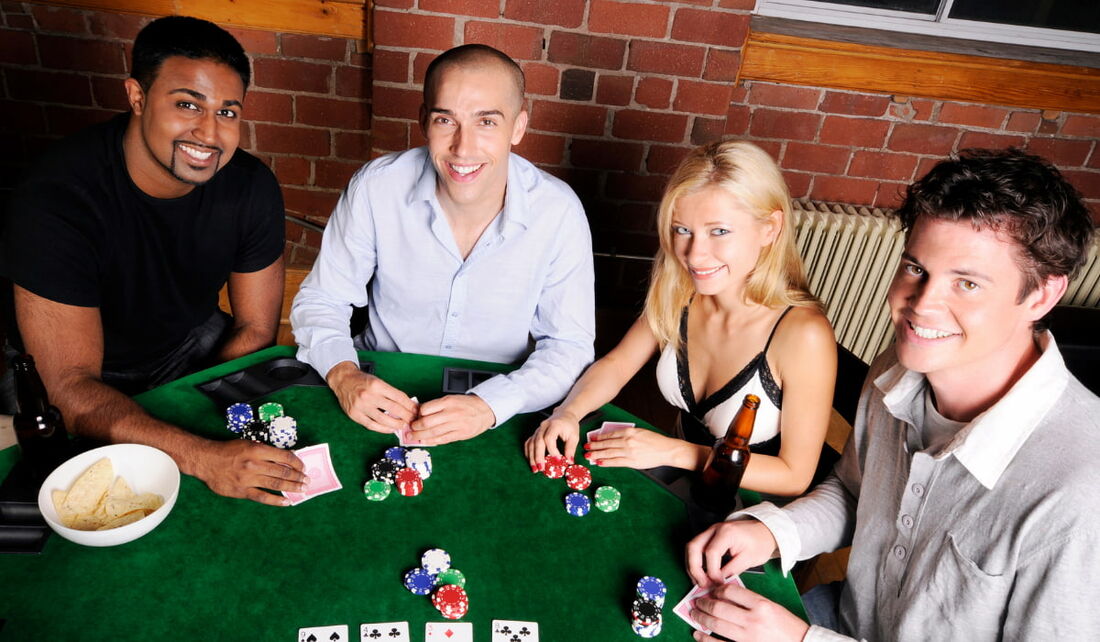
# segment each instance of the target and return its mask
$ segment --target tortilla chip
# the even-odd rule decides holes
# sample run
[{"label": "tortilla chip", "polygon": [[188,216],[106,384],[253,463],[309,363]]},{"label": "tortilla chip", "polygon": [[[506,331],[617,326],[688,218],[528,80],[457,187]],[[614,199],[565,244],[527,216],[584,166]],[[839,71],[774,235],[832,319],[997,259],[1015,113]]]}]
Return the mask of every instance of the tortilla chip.
[{"label": "tortilla chip", "polygon": [[66,510],[79,515],[85,515],[93,513],[106,493],[114,478],[113,467],[109,458],[103,458],[94,464],[88,469],[74,482],[65,499],[64,504]]},{"label": "tortilla chip", "polygon": [[137,521],[145,517],[147,513],[143,509],[138,509],[119,516],[112,519],[94,529],[95,530],[108,530],[129,524]]}]

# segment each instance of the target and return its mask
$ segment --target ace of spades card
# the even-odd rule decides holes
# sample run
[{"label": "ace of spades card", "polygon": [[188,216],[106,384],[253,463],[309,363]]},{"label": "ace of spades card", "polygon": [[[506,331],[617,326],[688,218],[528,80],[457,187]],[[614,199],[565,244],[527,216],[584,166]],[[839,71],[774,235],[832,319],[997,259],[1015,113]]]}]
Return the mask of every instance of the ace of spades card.
[{"label": "ace of spades card", "polygon": [[493,620],[492,627],[492,642],[537,642],[539,639],[539,629],[538,622],[502,620]]},{"label": "ace of spades card", "polygon": [[408,622],[393,622],[366,624],[362,624],[360,628],[360,638],[361,642],[408,642],[411,640],[409,630]]}]

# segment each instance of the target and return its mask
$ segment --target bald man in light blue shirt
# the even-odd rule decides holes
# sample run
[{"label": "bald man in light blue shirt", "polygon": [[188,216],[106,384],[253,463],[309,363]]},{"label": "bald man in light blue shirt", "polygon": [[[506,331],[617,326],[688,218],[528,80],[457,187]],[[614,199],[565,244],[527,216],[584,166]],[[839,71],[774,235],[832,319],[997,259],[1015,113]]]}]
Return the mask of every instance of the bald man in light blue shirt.
[{"label": "bald man in light blue shirt", "polygon": [[[559,401],[593,357],[594,315],[591,237],[581,203],[569,187],[509,150],[522,139],[527,123],[520,68],[502,53],[482,45],[467,45],[441,54],[427,71],[421,120],[428,146],[376,159],[357,172],[340,200],[325,231],[320,255],[294,302],[291,318],[300,358],[323,374],[350,418],[381,433],[412,429],[412,439],[432,445],[470,438],[520,413],[538,410]],[[407,352],[523,364],[516,372],[491,378],[462,395],[450,395],[416,406],[405,394],[380,379],[358,371],[355,348]],[[359,337],[350,337],[349,320],[353,307],[368,307],[369,326]]]}]

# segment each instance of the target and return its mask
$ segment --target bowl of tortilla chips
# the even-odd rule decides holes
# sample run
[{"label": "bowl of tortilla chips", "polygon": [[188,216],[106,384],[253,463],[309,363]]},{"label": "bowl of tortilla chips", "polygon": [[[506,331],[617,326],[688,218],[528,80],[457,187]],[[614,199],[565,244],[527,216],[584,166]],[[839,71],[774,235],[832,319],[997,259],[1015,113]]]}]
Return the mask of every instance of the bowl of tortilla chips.
[{"label": "bowl of tortilla chips", "polygon": [[47,477],[39,491],[38,504],[41,513],[51,528],[62,537],[79,544],[90,546],[113,546],[132,541],[148,533],[163,521],[171,510],[177,498],[180,481],[179,469],[171,457],[156,448],[135,444],[116,444],[90,450],[70,459],[58,467]]}]

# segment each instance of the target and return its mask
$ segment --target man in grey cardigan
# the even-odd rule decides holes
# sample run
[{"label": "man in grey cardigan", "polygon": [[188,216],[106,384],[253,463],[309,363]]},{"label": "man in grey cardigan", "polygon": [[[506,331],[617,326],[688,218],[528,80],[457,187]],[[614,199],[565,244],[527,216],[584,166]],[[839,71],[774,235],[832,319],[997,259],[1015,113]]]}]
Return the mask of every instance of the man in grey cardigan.
[{"label": "man in grey cardigan", "polygon": [[[1020,152],[972,150],[935,166],[927,176],[911,186],[898,213],[908,238],[888,296],[897,341],[875,361],[865,384],[853,433],[832,475],[808,495],[780,509],[768,503],[737,513],[693,539],[687,550],[689,572],[698,585],[715,587],[692,611],[700,623],[717,633],[736,640],[937,640],[1084,639],[1100,632],[1100,400],[1067,371],[1052,335],[1040,326],[1086,259],[1095,225],[1076,192],[1049,163]],[[845,583],[836,610],[810,608],[813,627],[763,597],[722,580],[777,555],[785,572],[798,560],[852,545]],[[697,640],[715,639],[697,632]]]}]

